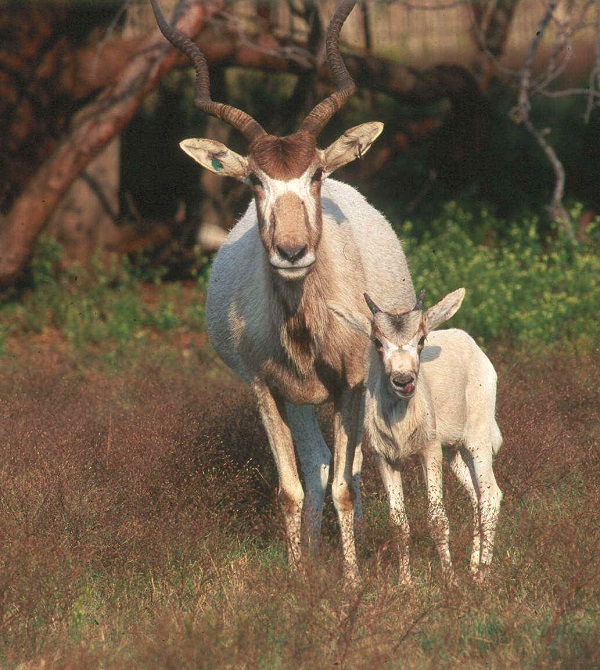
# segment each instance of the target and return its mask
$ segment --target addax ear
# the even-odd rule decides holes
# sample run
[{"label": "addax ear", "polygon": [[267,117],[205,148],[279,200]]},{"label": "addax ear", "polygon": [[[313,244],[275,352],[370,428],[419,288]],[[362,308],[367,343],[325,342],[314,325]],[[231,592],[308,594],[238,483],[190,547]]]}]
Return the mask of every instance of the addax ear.
[{"label": "addax ear", "polygon": [[425,323],[428,331],[432,330],[452,317],[457,312],[461,305],[465,295],[465,288],[460,288],[446,296],[424,314]]},{"label": "addax ear", "polygon": [[330,174],[337,169],[357,158],[360,158],[368,151],[372,144],[382,131],[384,126],[381,122],[370,122],[352,128],[347,131],[337,140],[322,152],[324,164],[324,170],[326,174]]},{"label": "addax ear", "polygon": [[371,325],[368,319],[361,314],[350,313],[340,304],[332,302],[328,302],[327,305],[328,309],[333,312],[338,319],[348,327],[370,338],[371,330]]},{"label": "addax ear", "polygon": [[185,139],[180,144],[181,149],[203,166],[214,173],[235,178],[242,181],[246,179],[248,172],[248,159],[230,150],[223,143],[208,139]]}]

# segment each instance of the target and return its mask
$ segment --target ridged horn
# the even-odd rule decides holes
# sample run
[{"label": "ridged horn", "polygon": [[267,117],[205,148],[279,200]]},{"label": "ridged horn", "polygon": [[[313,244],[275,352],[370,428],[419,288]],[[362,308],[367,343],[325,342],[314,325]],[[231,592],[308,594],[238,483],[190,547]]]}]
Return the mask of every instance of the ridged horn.
[{"label": "ridged horn", "polygon": [[369,295],[365,291],[364,296],[365,301],[366,301],[369,308],[373,315],[374,315],[383,311],[376,305],[376,304]]},{"label": "ridged horn", "polygon": [[306,130],[316,137],[338,110],[342,108],[347,101],[356,91],[356,86],[344,62],[339,50],[339,38],[342,27],[346,19],[356,4],[356,0],[343,0],[338,6],[329,24],[326,37],[326,46],[327,60],[332,71],[336,85],[338,89],[327,98],[316,105],[301,124],[300,130]]},{"label": "ridged horn", "polygon": [[170,43],[189,57],[196,70],[195,98],[194,102],[196,107],[208,114],[218,117],[236,129],[250,142],[262,135],[266,134],[264,130],[256,120],[246,113],[236,108],[226,104],[216,102],[211,99],[208,66],[203,53],[195,43],[167,22],[158,5],[156,0],[150,0],[158,26],[165,37]]},{"label": "ridged horn", "polygon": [[413,311],[422,311],[424,307],[424,302],[426,293],[426,289],[422,289],[420,293],[414,308],[413,307]]}]

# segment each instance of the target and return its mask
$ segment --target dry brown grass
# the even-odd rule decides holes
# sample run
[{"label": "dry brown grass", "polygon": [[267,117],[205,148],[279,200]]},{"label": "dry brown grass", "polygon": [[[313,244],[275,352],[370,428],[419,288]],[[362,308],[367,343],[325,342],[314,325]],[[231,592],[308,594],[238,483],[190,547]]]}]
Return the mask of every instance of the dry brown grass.
[{"label": "dry brown grass", "polygon": [[4,359],[0,396],[1,455],[0,464],[0,667],[5,668],[427,668],[459,667],[474,668],[589,668],[600,665],[598,646],[598,409],[598,360],[561,357],[516,366],[509,355],[496,356],[500,374],[499,417],[505,440],[495,471],[505,493],[492,580],[483,590],[473,587],[466,576],[470,538],[468,502],[449,476],[446,483],[452,545],[462,584],[450,593],[440,585],[437,559],[426,528],[423,487],[415,464],[407,465],[406,482],[417,589],[409,594],[397,588],[385,501],[368,457],[365,475],[366,522],[359,549],[366,583],[360,593],[348,594],[341,589],[337,529],[330,504],[327,508],[323,554],[306,565],[306,579],[293,578],[286,570],[280,518],[275,503],[275,473],[264,435],[248,392],[228,376],[195,359],[163,361],[149,352],[117,373],[97,363],[86,366],[44,349],[22,354],[17,362]]}]

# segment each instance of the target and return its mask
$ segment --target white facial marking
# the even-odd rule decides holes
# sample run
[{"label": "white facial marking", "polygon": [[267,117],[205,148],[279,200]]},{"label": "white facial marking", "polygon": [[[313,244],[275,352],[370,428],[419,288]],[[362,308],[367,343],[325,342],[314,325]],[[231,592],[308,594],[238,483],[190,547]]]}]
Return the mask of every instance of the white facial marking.
[{"label": "white facial marking", "polygon": [[[418,369],[419,363],[419,352],[416,344],[411,342],[399,345],[396,344],[384,338],[379,338],[382,345],[382,357],[384,365],[390,364],[391,358],[398,352],[403,352],[409,355],[410,357],[413,368]],[[398,365],[398,361],[396,361],[396,365]]]},{"label": "white facial marking", "polygon": [[303,201],[306,208],[307,216],[309,224],[312,228],[316,228],[316,220],[317,204],[310,191],[311,179],[315,169],[311,167],[305,171],[302,176],[287,181],[271,178],[262,171],[258,172],[259,176],[264,188],[265,196],[261,203],[262,215],[268,230],[271,223],[271,213],[276,202],[281,196],[287,193],[292,193],[296,195]]},{"label": "white facial marking", "polygon": [[386,339],[381,339],[383,347],[383,361],[385,365],[389,361],[393,354],[399,350],[398,346]]},{"label": "white facial marking", "polygon": [[411,357],[413,361],[414,366],[418,368],[419,360],[419,353],[416,345],[412,344],[406,344],[408,345],[403,345],[402,350],[408,352]]}]

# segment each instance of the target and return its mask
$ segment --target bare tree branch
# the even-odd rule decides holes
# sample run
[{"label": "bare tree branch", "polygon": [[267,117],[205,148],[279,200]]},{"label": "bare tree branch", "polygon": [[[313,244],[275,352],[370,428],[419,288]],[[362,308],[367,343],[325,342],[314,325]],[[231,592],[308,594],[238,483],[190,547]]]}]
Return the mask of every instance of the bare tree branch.
[{"label": "bare tree branch", "polygon": [[[553,17],[557,2],[552,1],[547,4],[546,11],[539,23],[535,36],[530,45],[521,73],[521,79],[517,105],[511,110],[510,115],[515,124],[522,124],[534,138],[546,155],[552,166],[555,174],[555,185],[551,202],[548,209],[550,215],[558,224],[569,239],[575,243],[576,238],[572,221],[563,203],[565,183],[565,169],[554,149],[548,141],[545,136],[549,131],[540,131],[532,122],[530,118],[531,105],[530,96],[533,91],[553,97],[551,92],[541,86],[537,86],[532,81],[532,68],[533,60],[545,32]],[[551,60],[550,67],[554,68],[555,58],[559,50],[555,45],[555,56]],[[546,85],[554,78],[550,76],[546,78]],[[559,40],[564,37],[559,35]]]},{"label": "bare tree branch", "polygon": [[552,146],[544,137],[544,132],[537,130],[528,117],[523,120],[523,124],[536,140],[545,153],[552,165],[556,179],[552,200],[548,208],[549,213],[553,220],[559,224],[571,242],[575,242],[576,238],[571,219],[563,203],[565,183],[565,171],[563,166]]},{"label": "bare tree branch", "polygon": [[473,0],[449,0],[443,3],[428,5],[414,3],[409,0],[396,0],[396,4],[400,4],[410,10],[427,11],[443,11],[468,4]]},{"label": "bare tree branch", "polygon": [[535,36],[530,45],[521,73],[521,81],[517,106],[511,110],[511,117],[514,122],[518,124],[523,122],[528,119],[531,106],[529,97],[531,86],[531,68],[535,54],[541,41],[542,37],[550,22],[556,8],[557,2],[553,0],[548,4],[547,9],[537,28]]},{"label": "bare tree branch", "polygon": [[[590,73],[589,84],[590,91],[597,93],[600,91],[600,0],[595,0],[595,19],[594,23],[595,29],[594,52],[594,67]],[[586,123],[588,123],[593,109],[599,104],[590,94],[584,116]]]},{"label": "bare tree branch", "polygon": [[532,91],[541,96],[547,98],[558,98],[576,96],[585,96],[591,99],[592,103],[596,99],[600,100],[600,91],[586,88],[570,88],[553,91],[550,91],[544,88],[534,84],[532,87]]}]

